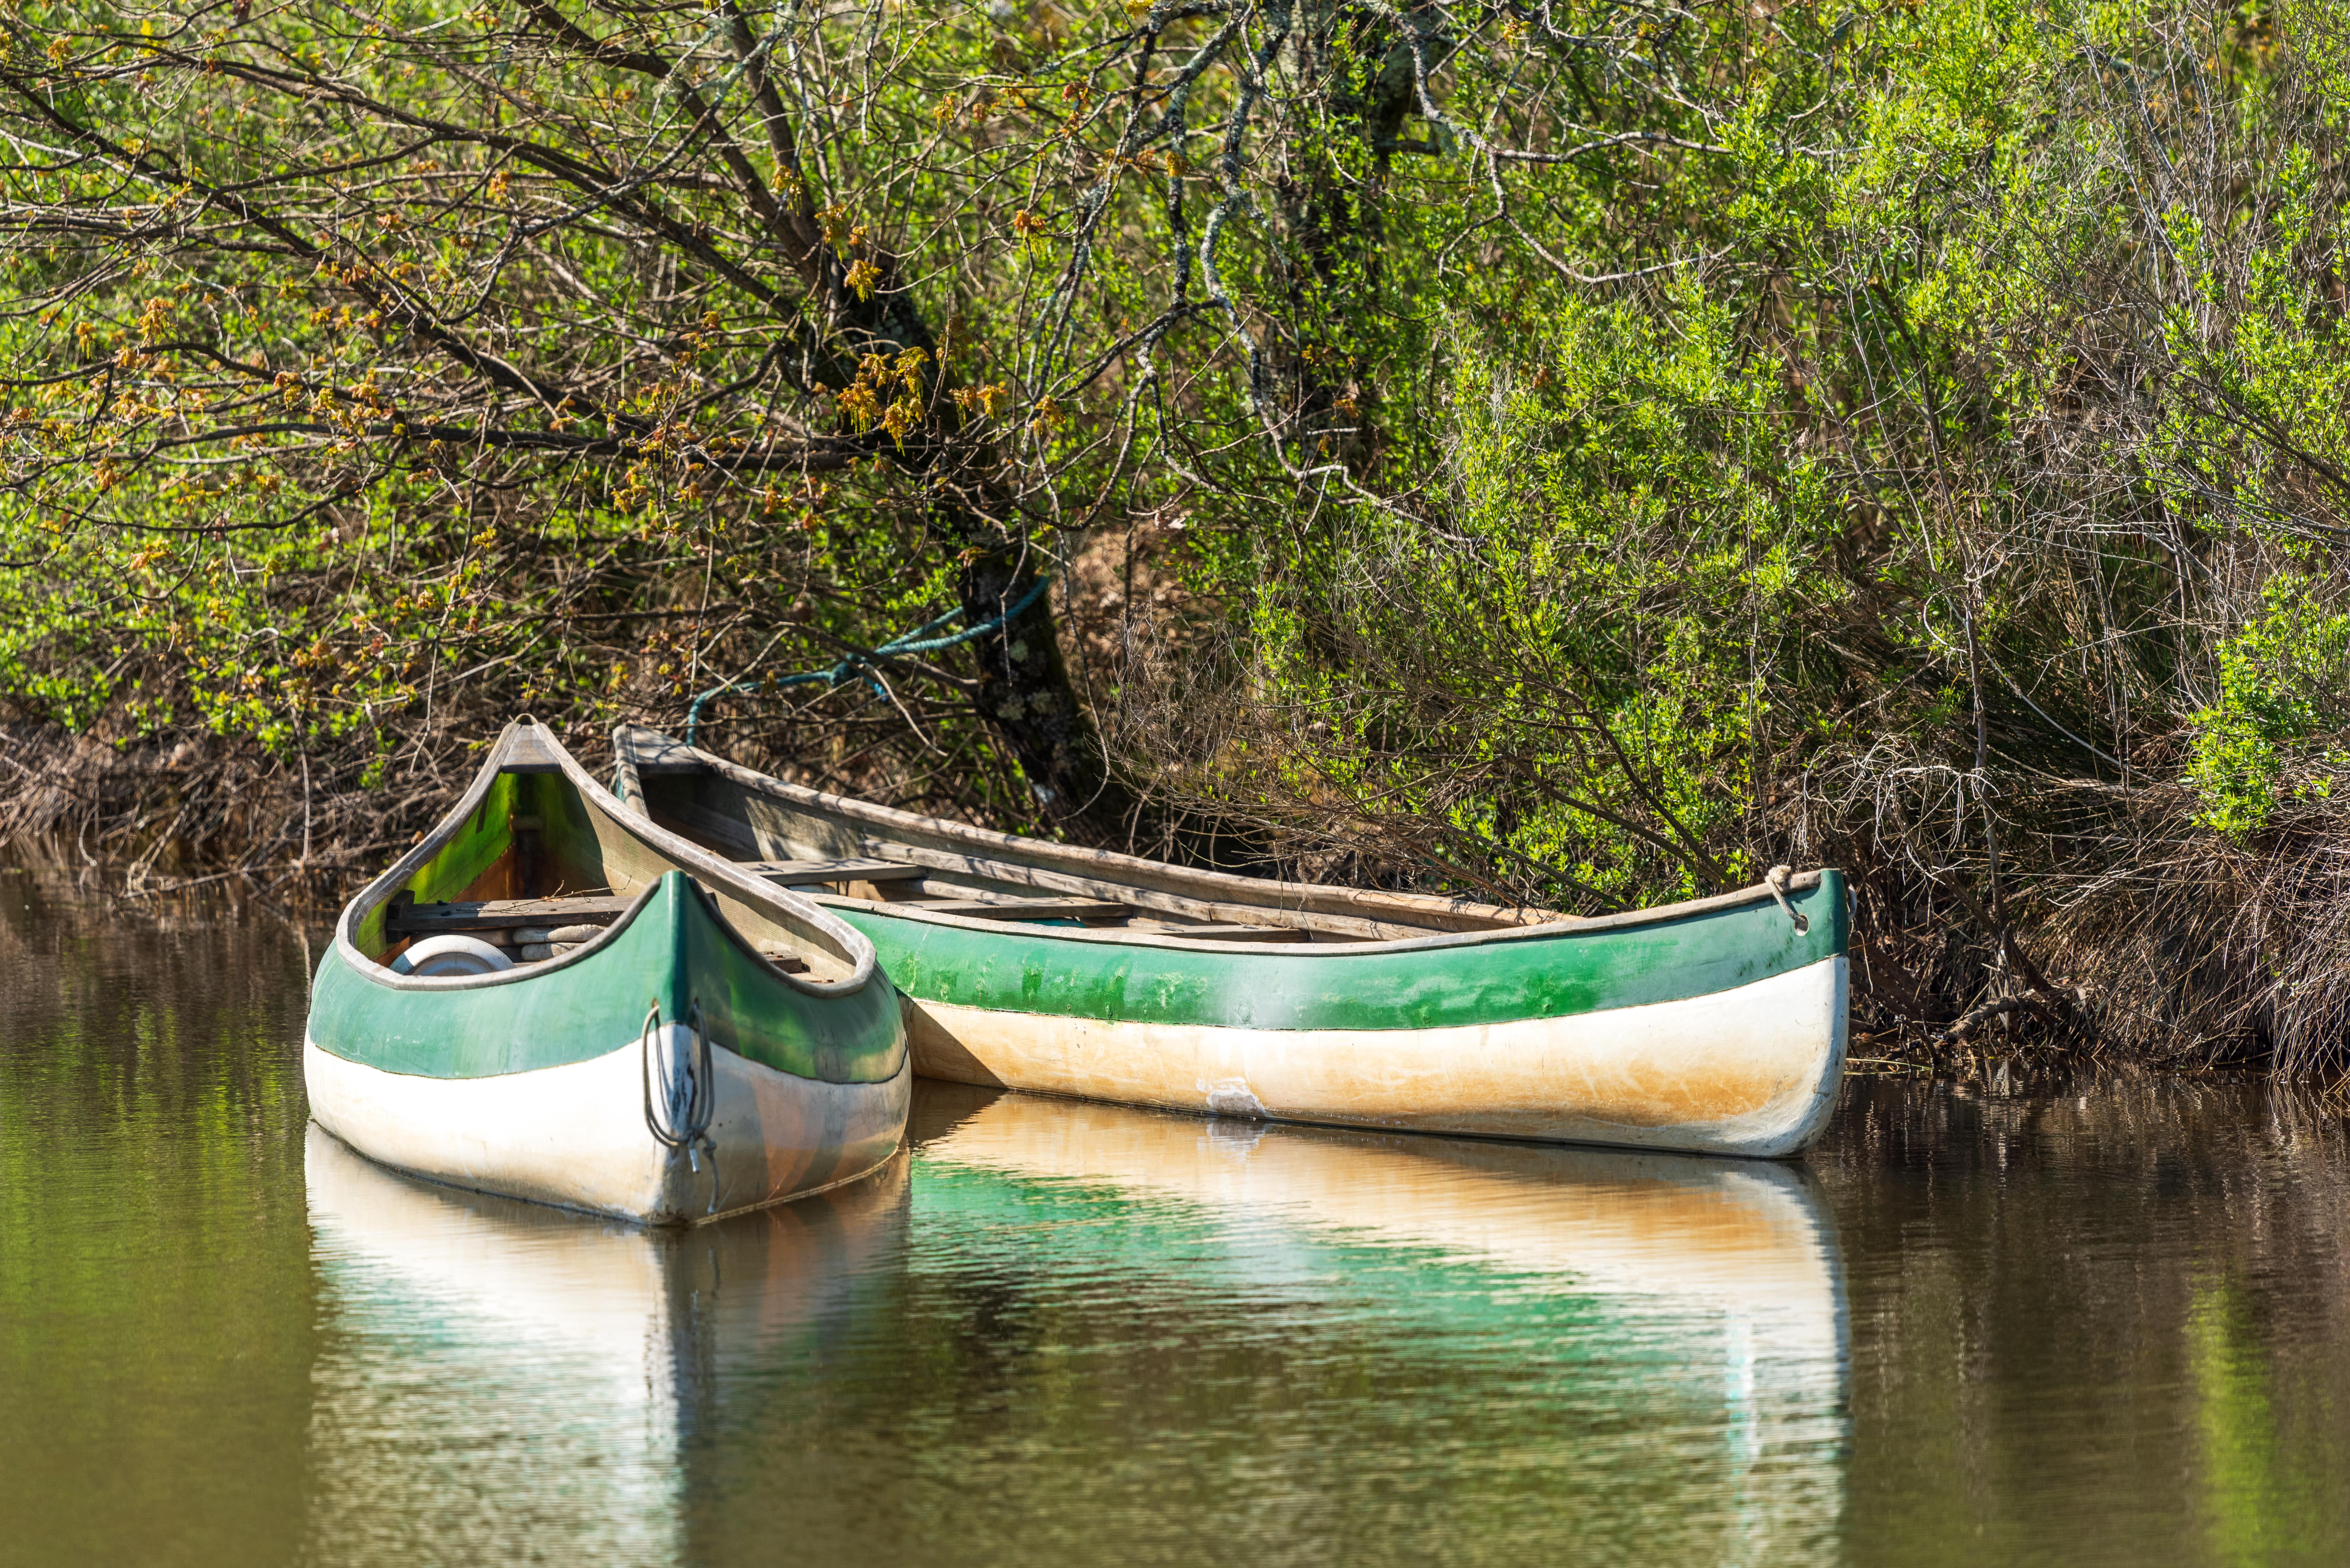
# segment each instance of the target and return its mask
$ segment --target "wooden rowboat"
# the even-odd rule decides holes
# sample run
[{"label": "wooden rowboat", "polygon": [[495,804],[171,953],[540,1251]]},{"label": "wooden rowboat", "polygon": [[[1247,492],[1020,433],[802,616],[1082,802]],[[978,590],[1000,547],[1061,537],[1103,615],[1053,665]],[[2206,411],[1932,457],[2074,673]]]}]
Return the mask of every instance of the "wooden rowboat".
[{"label": "wooden rowboat", "polygon": [[507,726],[459,805],[404,857],[345,907],[313,985],[304,1063],[313,1118],[364,1156],[447,1184],[656,1223],[691,1222],[826,1189],[878,1168],[899,1143],[911,1087],[901,1010],[867,938],[833,914],[625,810],[544,730],[525,719]]},{"label": "wooden rowboat", "polygon": [[1796,1154],[1818,1137],[1833,1108],[1847,1042],[1847,909],[1843,878],[1825,869],[1702,900],[1588,920],[1419,895],[1250,878],[1005,835],[790,784],[632,725],[615,732],[618,790],[632,809],[775,882],[800,888],[869,936],[907,1005],[915,1070],[925,1076],[1208,1114],[1765,1157]]}]

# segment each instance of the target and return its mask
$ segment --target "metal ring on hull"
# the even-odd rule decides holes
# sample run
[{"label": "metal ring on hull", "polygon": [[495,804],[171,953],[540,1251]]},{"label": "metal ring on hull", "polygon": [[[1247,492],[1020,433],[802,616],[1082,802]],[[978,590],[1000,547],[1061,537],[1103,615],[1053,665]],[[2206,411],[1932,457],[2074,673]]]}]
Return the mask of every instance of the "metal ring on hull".
[{"label": "metal ring on hull", "polygon": [[648,1129],[656,1140],[670,1150],[684,1149],[697,1172],[696,1147],[715,1156],[715,1147],[706,1133],[714,1112],[715,1079],[709,1037],[697,1000],[689,1010],[694,1045],[683,1070],[681,1103],[680,1075],[665,1069],[661,1074],[662,1088],[657,1101],[654,1087],[653,1043],[661,1023],[658,1001],[650,1006],[639,1038],[644,1114]]}]

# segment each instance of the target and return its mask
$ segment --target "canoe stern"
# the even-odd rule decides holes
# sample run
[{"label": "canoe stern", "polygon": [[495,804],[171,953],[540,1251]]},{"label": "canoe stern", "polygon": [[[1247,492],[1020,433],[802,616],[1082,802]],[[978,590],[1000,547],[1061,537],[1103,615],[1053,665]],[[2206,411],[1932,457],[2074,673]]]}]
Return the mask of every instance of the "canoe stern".
[{"label": "canoe stern", "polygon": [[[486,976],[436,981],[395,976],[338,942],[324,957],[316,981],[305,1059],[313,1117],[363,1154],[437,1181],[651,1222],[687,1222],[825,1189],[882,1163],[898,1143],[910,1095],[911,1064],[895,992],[879,978],[848,996],[814,994],[749,948],[681,872],[671,872],[595,942],[560,961]],[[697,1053],[700,1029],[713,1072],[706,1144],[673,1149],[652,1128],[670,1127],[658,1086]]]}]

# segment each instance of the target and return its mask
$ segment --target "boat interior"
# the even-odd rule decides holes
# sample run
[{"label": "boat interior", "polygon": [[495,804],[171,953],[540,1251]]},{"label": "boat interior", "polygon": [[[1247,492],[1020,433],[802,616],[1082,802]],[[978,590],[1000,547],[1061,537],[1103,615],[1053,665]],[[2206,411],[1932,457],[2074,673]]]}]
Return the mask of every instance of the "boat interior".
[{"label": "boat interior", "polygon": [[774,780],[643,729],[625,728],[615,737],[621,794],[655,823],[754,873],[825,903],[888,905],[942,915],[1155,937],[1255,944],[1357,944],[1478,930],[1499,930],[1569,919],[1549,910],[1505,909],[1418,895],[1313,886],[1210,872],[1010,836],[832,795]]},{"label": "boat interior", "polygon": [[[665,873],[682,868],[629,824],[590,800],[544,747],[507,744],[468,807],[441,823],[360,912],[352,937],[361,954],[395,972],[426,974],[476,973],[553,961],[597,940]],[[707,878],[696,879],[721,916],[762,957],[788,972],[831,979],[848,973],[851,962],[768,910],[745,902]],[[433,955],[450,955],[427,967],[415,959],[431,942]]]}]

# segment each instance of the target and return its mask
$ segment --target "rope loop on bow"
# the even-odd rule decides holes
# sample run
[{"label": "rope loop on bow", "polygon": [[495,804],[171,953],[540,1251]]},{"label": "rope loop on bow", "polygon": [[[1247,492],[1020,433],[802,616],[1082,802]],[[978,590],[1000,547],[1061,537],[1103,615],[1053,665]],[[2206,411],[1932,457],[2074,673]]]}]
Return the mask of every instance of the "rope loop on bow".
[{"label": "rope loop on bow", "polygon": [[1793,908],[1788,896],[1792,868],[1784,864],[1771,867],[1765,875],[1765,885],[1781,908],[1788,916],[1797,934],[1808,933],[1808,918]]}]

